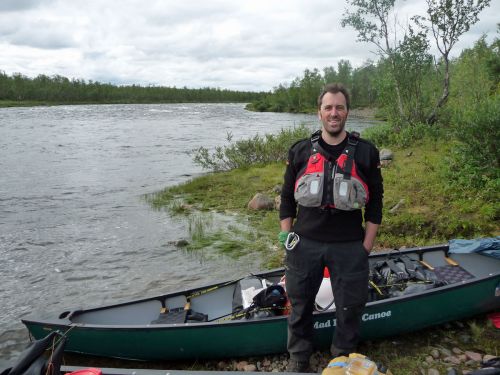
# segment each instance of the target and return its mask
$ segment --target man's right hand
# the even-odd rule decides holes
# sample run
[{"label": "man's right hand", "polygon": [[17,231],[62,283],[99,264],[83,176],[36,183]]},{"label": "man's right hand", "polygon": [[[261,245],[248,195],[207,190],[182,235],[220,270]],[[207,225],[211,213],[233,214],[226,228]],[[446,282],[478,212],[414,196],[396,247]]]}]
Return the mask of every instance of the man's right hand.
[{"label": "man's right hand", "polygon": [[278,240],[283,247],[285,247],[285,245],[289,232],[287,231],[280,231],[278,235]]}]

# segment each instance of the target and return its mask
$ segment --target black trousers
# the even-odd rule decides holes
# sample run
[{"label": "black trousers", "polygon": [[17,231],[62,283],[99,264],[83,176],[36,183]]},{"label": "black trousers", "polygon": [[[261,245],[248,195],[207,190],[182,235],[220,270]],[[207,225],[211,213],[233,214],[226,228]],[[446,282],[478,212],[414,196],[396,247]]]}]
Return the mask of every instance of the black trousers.
[{"label": "black trousers", "polygon": [[325,266],[329,268],[336,310],[336,325],[331,348],[333,354],[338,350],[350,352],[354,351],[359,341],[361,317],[368,295],[368,254],[364,248],[361,241],[330,243],[320,242],[301,237],[297,246],[292,250],[287,250],[285,259],[286,279],[286,290],[291,303],[291,312],[288,319],[288,339],[287,346],[290,358],[299,361],[308,361],[313,351],[313,321],[312,316],[315,298],[323,278],[323,271]]}]

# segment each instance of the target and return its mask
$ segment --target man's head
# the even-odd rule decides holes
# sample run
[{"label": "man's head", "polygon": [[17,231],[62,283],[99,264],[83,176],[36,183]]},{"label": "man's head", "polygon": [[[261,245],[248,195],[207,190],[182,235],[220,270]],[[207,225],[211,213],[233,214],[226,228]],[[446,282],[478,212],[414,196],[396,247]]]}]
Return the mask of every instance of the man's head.
[{"label": "man's head", "polygon": [[333,137],[338,137],[344,131],[349,109],[350,101],[349,94],[346,88],[341,85],[336,83],[325,85],[324,89],[318,98],[318,116],[326,133]]},{"label": "man's head", "polygon": [[326,85],[325,85],[321,93],[318,98],[317,103],[318,109],[320,111],[323,98],[326,93],[330,93],[334,94],[339,92],[343,94],[345,98],[347,111],[349,111],[350,107],[350,97],[349,93],[345,87],[342,84],[338,83],[330,83]]}]

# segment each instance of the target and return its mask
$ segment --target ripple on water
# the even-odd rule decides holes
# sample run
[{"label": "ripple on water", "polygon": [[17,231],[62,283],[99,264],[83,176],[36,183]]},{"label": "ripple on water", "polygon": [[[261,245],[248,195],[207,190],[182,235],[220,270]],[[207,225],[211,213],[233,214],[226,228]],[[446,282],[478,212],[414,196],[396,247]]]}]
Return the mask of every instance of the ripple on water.
[{"label": "ripple on water", "polygon": [[99,275],[88,275],[86,276],[81,276],[67,277],[63,279],[67,282],[78,282],[92,280],[99,279],[102,277]]}]

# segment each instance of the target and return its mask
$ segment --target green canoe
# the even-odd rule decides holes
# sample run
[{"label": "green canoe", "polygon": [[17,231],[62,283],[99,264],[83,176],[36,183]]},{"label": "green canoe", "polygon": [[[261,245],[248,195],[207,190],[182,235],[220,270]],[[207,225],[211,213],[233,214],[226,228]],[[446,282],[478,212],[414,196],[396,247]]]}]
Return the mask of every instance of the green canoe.
[{"label": "green canoe", "polygon": [[[64,350],[92,355],[141,360],[163,360],[197,358],[217,358],[260,355],[286,352],[287,326],[286,314],[249,319],[243,318],[236,319],[233,313],[233,299],[239,280],[235,280],[129,302],[85,310],[67,310],[50,319],[27,318],[22,320],[35,340],[44,337],[51,331],[65,332],[68,339]],[[399,334],[499,309],[500,305],[500,260],[475,253],[465,254],[448,254],[448,244],[402,250],[396,253],[408,257],[444,279],[440,286],[369,302],[362,317],[362,339],[369,340]],[[335,308],[324,311],[315,311],[314,316],[317,349],[328,348],[335,328]],[[284,274],[283,268],[254,274],[276,284]],[[204,315],[208,321],[187,321],[183,308],[187,302],[191,310]],[[369,258],[371,265],[379,264],[395,253],[390,251],[373,253]],[[452,277],[447,279],[450,270]]]}]

